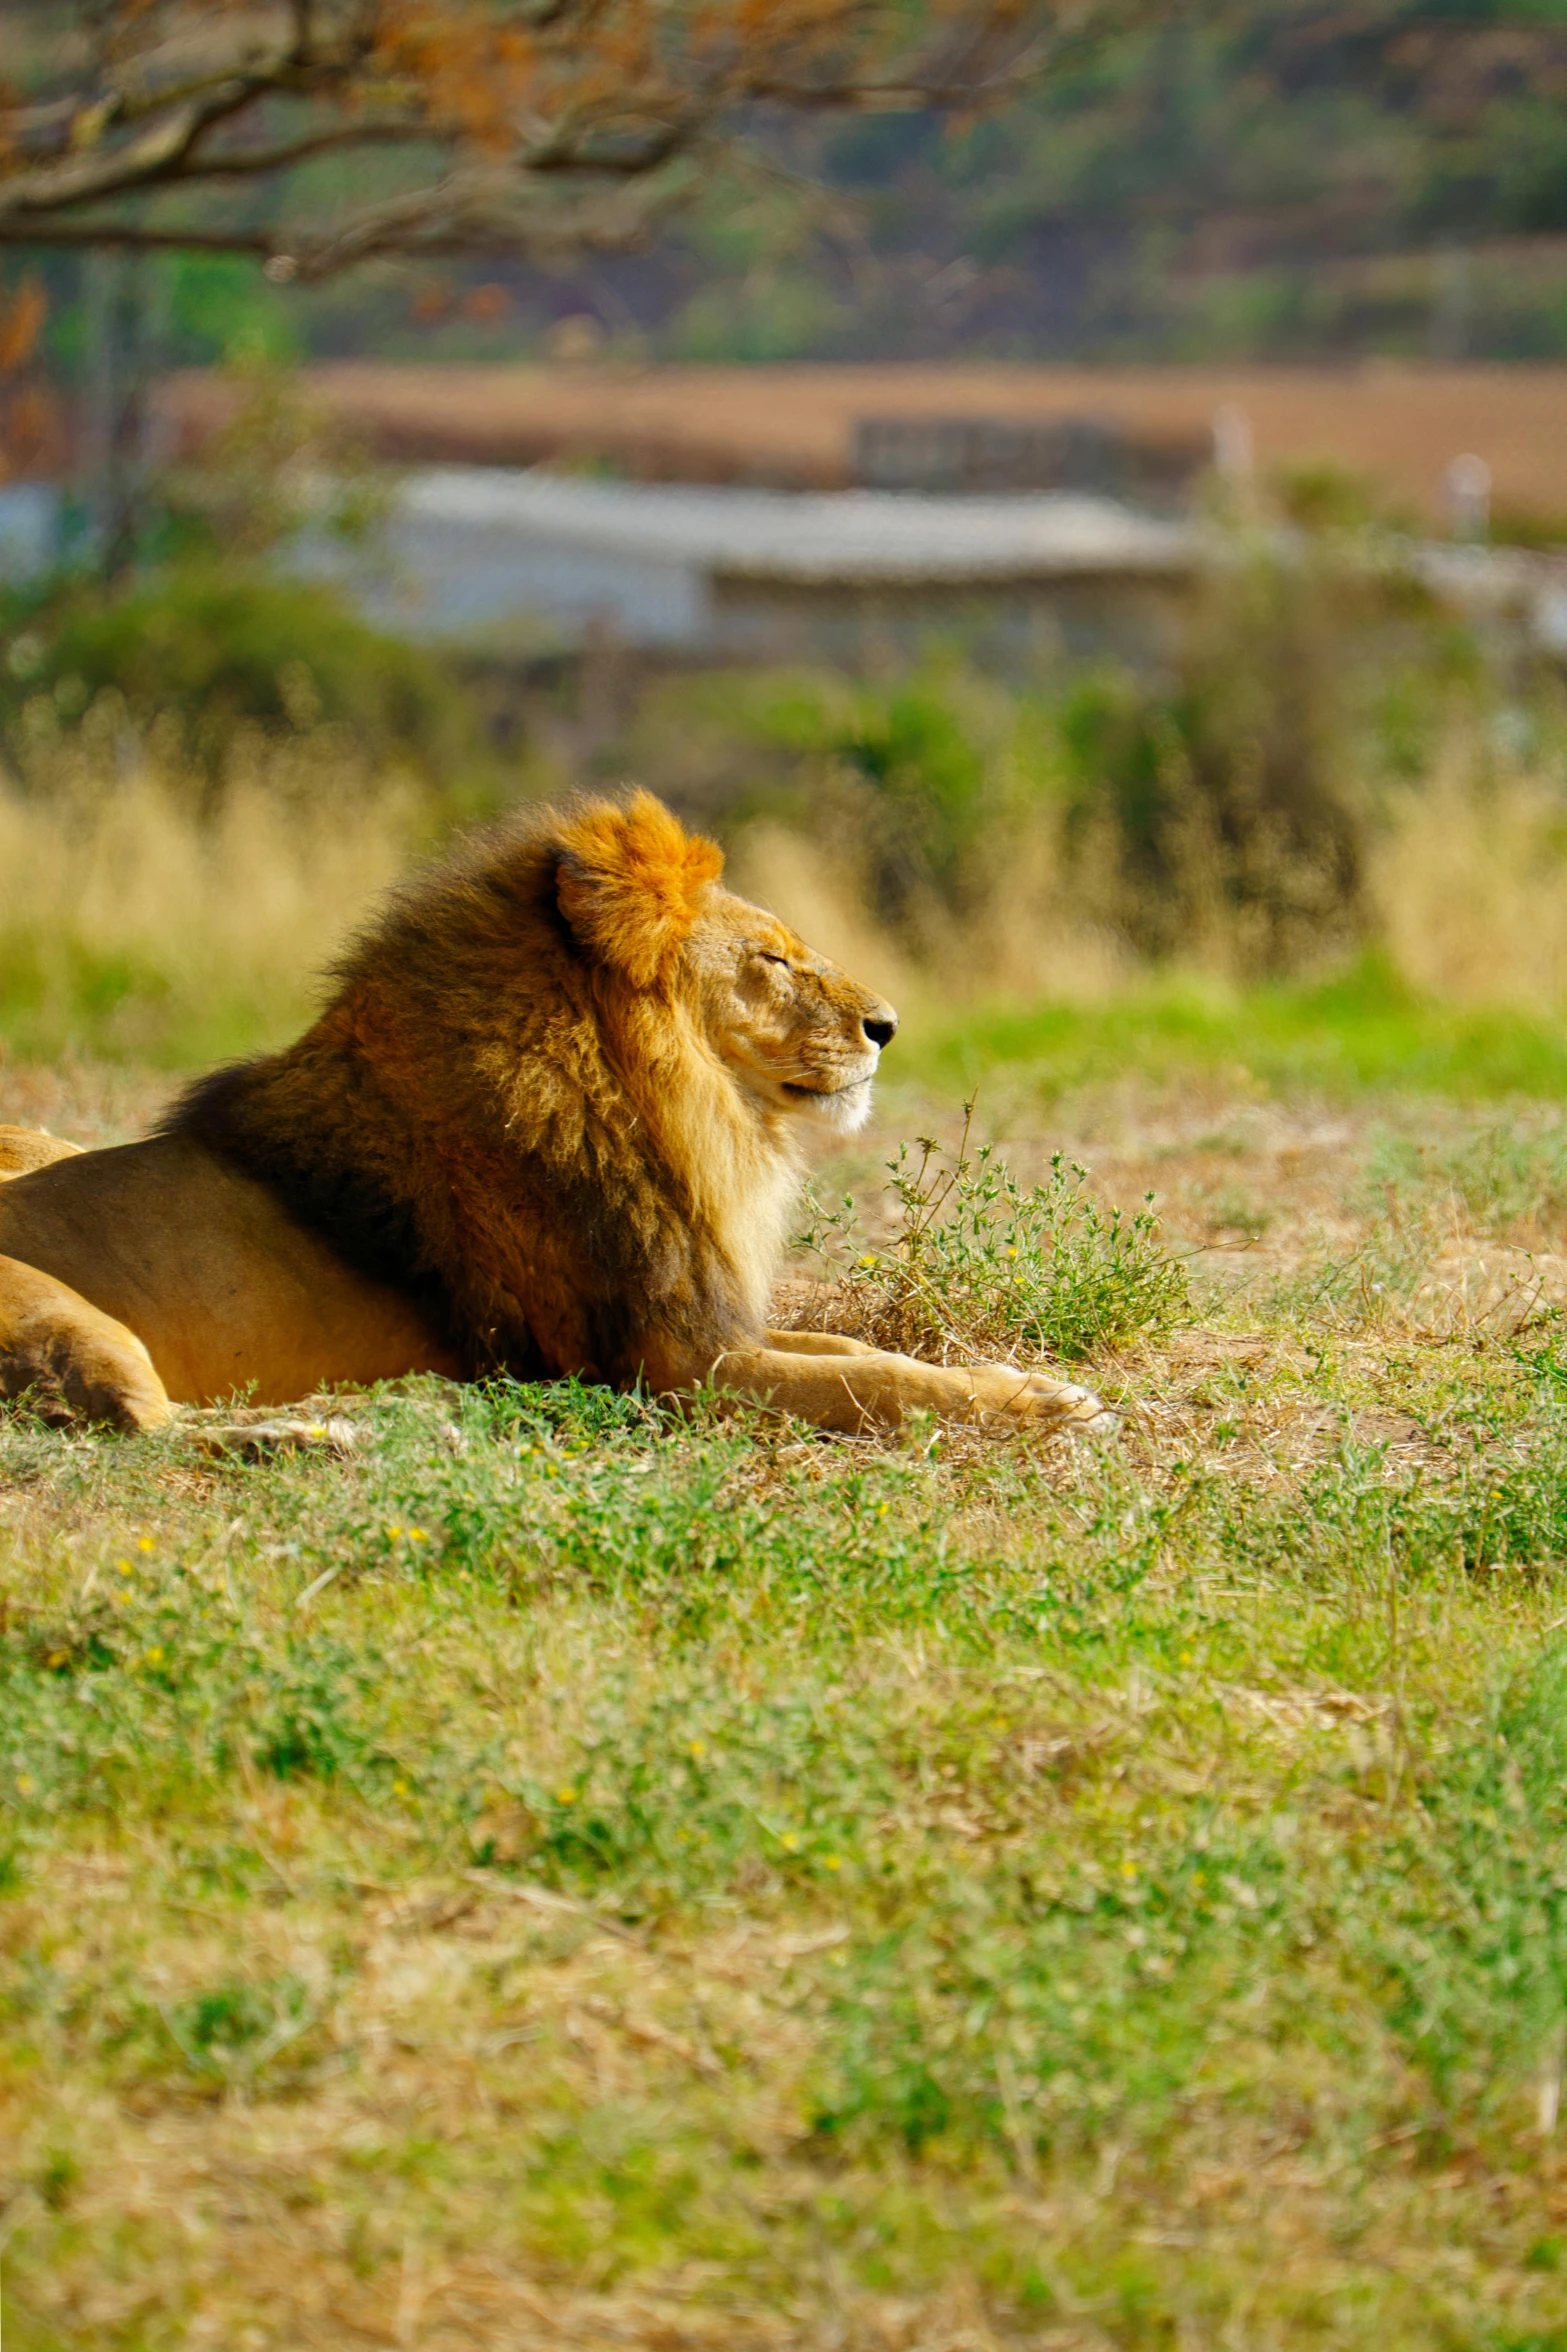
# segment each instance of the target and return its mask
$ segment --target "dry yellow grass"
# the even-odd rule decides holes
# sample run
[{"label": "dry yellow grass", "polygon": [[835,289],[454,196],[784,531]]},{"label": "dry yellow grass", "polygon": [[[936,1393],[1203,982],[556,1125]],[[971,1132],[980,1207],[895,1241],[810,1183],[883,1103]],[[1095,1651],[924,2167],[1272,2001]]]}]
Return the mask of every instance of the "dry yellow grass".
[{"label": "dry yellow grass", "polygon": [[1058,828],[1043,816],[1034,836],[995,881],[982,922],[967,925],[933,907],[927,912],[927,957],[918,961],[875,923],[857,890],[855,874],[832,849],[773,822],[746,827],[735,846],[731,877],[735,887],[770,907],[818,948],[908,1011],[915,1007],[932,1012],[976,990],[1025,999],[1045,997],[1071,1003],[1107,1001],[1134,978],[1134,963],[1122,946],[1075,907]]},{"label": "dry yellow grass", "polygon": [[1490,777],[1474,758],[1454,748],[1427,783],[1404,791],[1374,854],[1372,884],[1379,922],[1393,966],[1413,988],[1456,1002],[1500,1004],[1555,1012],[1567,1004],[1567,837],[1559,788],[1547,776],[1516,773]]},{"label": "dry yellow grass", "polygon": [[334,735],[240,746],[226,788],[207,811],[196,779],[137,750],[117,774],[114,743],[85,731],[37,762],[24,787],[0,778],[0,1036],[39,1059],[86,1048],[132,1060],[183,1064],[284,1034],[309,1011],[316,974],[373,903],[431,837],[429,798],[406,778],[367,779]]},{"label": "dry yellow grass", "polygon": [[[1372,839],[1367,886],[1373,938],[1394,976],[1417,994],[1449,1004],[1555,1014],[1567,1005],[1567,825],[1558,784],[1549,774],[1494,769],[1471,745],[1454,744],[1430,780],[1401,790]],[[1138,985],[1139,967],[1124,947],[1086,912],[1056,826],[1045,813],[1026,853],[999,876],[981,920],[931,922],[940,943],[929,964],[916,962],[874,924],[834,851],[774,824],[752,826],[741,838],[734,863],[738,885],[773,907],[808,938],[904,1005],[940,1018],[943,1007],[976,996],[1104,1006]],[[1190,938],[1179,969],[1229,982],[1247,969],[1247,942],[1216,885],[1198,900],[1201,935]]]}]

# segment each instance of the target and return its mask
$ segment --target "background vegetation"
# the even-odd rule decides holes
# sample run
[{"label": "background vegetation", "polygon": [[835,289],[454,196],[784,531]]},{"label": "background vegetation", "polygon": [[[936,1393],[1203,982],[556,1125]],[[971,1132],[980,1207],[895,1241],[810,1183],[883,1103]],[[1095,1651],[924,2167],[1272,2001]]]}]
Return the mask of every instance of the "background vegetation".
[{"label": "background vegetation", "polygon": [[[1061,667],[1000,679],[938,642],[911,671],[856,679],[834,671],[636,669],[606,682],[554,662],[507,681],[377,634],[329,588],[217,563],[193,498],[186,553],[118,589],[81,581],[14,598],[0,689],[0,821],[10,852],[0,865],[0,1036],[34,1056],[73,1050],[175,1064],[286,1031],[308,1002],[308,972],[404,860],[516,800],[637,776],[729,844],[740,881],[914,1005],[936,987],[947,1010],[999,1003],[1214,1005],[1257,983],[1377,1009],[1469,1005],[1548,1017],[1567,999],[1567,696],[1559,670],[1509,637],[1468,632],[1412,580],[1396,534],[1354,519],[1283,540],[1239,526],[1190,619],[1178,657],[1161,672]],[[227,523],[240,538],[262,528],[231,483]]]},{"label": "background vegetation", "polygon": [[[495,258],[429,271],[420,283],[369,270],[303,295],[271,285],[244,258],[190,256],[165,266],[161,338],[169,364],[210,363],[243,339],[286,353],[474,358],[536,352],[561,317],[588,315],[621,348],[692,360],[858,357],[1295,358],[1368,352],[1542,360],[1567,356],[1567,54],[1558,0],[1376,0],[1350,11],[1229,0],[1201,10],[1136,12],[1111,44],[1063,41],[1040,87],[1003,111],[954,124],[935,114],[872,114],[851,123],[755,115],[729,171],[647,254],[547,267]],[[86,332],[70,255],[47,261],[58,360],[79,361]],[[304,203],[326,215],[382,164],[361,155],[312,163]]]}]

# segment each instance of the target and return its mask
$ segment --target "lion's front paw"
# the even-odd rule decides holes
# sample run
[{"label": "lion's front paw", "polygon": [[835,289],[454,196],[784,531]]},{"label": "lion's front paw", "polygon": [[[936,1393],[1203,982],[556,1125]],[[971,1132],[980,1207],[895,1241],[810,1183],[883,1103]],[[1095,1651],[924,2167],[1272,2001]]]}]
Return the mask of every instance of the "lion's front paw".
[{"label": "lion's front paw", "polygon": [[986,1414],[998,1413],[1028,1424],[1050,1426],[1098,1436],[1111,1434],[1119,1425],[1119,1416],[1088,1388],[1036,1371],[1019,1370],[1006,1366],[986,1366],[973,1372],[976,1405]]}]

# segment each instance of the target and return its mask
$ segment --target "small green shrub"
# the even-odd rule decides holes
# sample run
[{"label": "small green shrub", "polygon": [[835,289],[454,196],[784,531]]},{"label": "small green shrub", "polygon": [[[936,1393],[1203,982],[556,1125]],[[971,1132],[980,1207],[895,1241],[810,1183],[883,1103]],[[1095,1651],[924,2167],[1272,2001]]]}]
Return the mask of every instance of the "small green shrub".
[{"label": "small green shrub", "polygon": [[312,2020],[306,1987],[290,1974],[270,1983],[235,1977],[198,1992],[163,2014],[167,2030],[190,2069],[198,2075],[209,2074],[223,2081],[248,2080],[287,2044],[296,2041]]},{"label": "small green shrub", "polygon": [[914,676],[889,693],[862,692],[829,746],[834,756],[878,795],[883,822],[875,828],[872,846],[877,911],[893,918],[906,917],[921,887],[932,888],[949,904],[960,909],[970,893],[975,855],[988,824],[999,815],[995,756],[952,680],[930,673]]},{"label": "small green shrub", "polygon": [[1118,1206],[1104,1212],[1087,1189],[1087,1171],[1055,1154],[1048,1183],[1024,1188],[989,1143],[971,1149],[968,1121],[958,1151],[949,1157],[932,1138],[921,1139],[917,1161],[904,1144],[888,1169],[902,1219],[893,1240],[882,1248],[864,1247],[852,1199],[835,1214],[820,1216],[805,1245],[848,1264],[849,1312],[876,1343],[925,1357],[998,1353],[1075,1359],[1168,1329],[1186,1311],[1188,1292],[1184,1271],[1162,1246],[1151,1197],[1128,1219]]}]

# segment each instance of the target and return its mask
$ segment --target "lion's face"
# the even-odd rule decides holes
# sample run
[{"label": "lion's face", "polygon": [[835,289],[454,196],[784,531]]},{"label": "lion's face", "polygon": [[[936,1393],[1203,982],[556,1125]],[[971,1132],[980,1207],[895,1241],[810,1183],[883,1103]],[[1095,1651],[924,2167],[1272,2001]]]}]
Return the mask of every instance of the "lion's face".
[{"label": "lion's face", "polygon": [[809,948],[773,915],[714,885],[687,941],[686,954],[698,980],[706,1034],[740,1084],[767,1107],[818,1117],[842,1133],[853,1133],[867,1119],[880,1050],[892,1039],[899,1017],[888,1003]]}]

